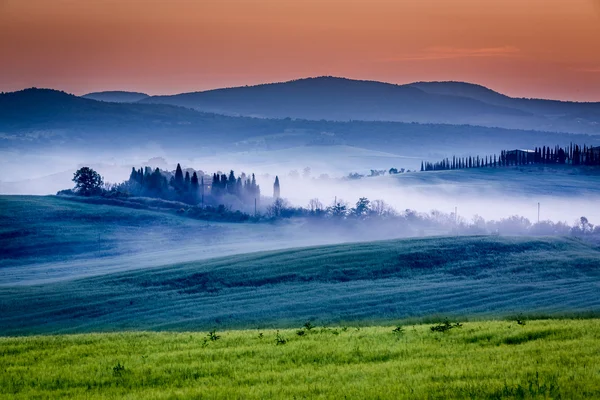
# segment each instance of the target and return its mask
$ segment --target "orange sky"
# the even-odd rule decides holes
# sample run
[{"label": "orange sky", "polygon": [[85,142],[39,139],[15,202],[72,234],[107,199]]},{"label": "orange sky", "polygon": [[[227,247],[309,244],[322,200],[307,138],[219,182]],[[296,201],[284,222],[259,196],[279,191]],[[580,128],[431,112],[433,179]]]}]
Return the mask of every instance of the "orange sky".
[{"label": "orange sky", "polygon": [[600,0],[235,0],[0,0],[0,91],[11,91],[33,86],[58,88],[78,94],[101,90],[136,90],[152,94],[181,92],[285,80],[309,76],[330,75],[404,83],[422,80],[459,80],[480,83],[499,91],[516,96],[600,101]]}]

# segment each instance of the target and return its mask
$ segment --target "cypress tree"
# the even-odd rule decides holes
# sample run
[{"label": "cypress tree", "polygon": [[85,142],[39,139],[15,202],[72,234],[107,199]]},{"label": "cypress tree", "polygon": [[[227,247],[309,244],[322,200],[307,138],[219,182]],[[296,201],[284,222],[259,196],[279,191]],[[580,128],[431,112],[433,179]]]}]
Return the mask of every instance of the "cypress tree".
[{"label": "cypress tree", "polygon": [[175,184],[178,189],[182,188],[184,182],[184,178],[182,170],[180,164],[178,163],[176,168],[175,177]]},{"label": "cypress tree", "polygon": [[278,176],[276,176],[274,184],[273,195],[274,198],[276,199],[280,198],[280,185],[279,181]]},{"label": "cypress tree", "polygon": [[211,194],[214,196],[218,196],[220,187],[220,178],[218,174],[214,173],[213,176],[213,178],[211,186]]},{"label": "cypress tree", "polygon": [[190,181],[191,192],[195,195],[198,193],[199,187],[199,182],[198,177],[196,172],[194,171]]},{"label": "cypress tree", "polygon": [[191,180],[190,176],[189,171],[186,171],[186,172],[184,180],[184,187],[187,191],[190,187]]},{"label": "cypress tree", "polygon": [[236,178],[233,170],[231,170],[229,176],[227,180],[227,189],[228,193],[233,194],[235,194],[236,186]]}]

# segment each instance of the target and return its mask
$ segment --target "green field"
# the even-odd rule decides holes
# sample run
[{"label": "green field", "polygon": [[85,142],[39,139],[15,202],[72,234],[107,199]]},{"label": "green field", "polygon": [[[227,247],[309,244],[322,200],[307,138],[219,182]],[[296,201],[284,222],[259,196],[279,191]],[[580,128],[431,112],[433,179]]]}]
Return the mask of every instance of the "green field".
[{"label": "green field", "polygon": [[[296,326],[308,319],[320,324],[360,323],[364,325],[408,318],[445,317],[495,318],[521,313],[540,316],[597,315],[600,310],[600,249],[595,245],[574,238],[473,236],[419,238],[306,247],[257,252],[270,246],[291,247],[299,243],[301,229],[292,225],[250,224],[209,224],[168,213],[111,206],[79,203],[52,197],[2,197],[0,243],[3,249],[0,265],[0,335],[19,335],[98,332],[130,330],[191,331],[214,329],[281,328]],[[341,240],[336,235],[328,240]],[[221,256],[233,252],[242,254]]]},{"label": "green field", "polygon": [[175,210],[161,211],[77,202],[54,196],[0,196],[0,287],[7,285],[41,283],[128,270],[161,266],[179,262],[192,261],[233,254],[343,241],[340,237],[328,238],[298,229],[294,223],[280,225],[207,222],[179,216]]},{"label": "green field", "polygon": [[[253,398],[408,398],[412,399],[483,398],[600,398],[600,319],[600,247],[576,238],[477,236],[415,238],[290,248],[308,238],[297,233],[298,225],[244,224],[209,224],[166,212],[73,202],[53,197],[0,197],[0,365],[0,398],[14,399],[97,398],[108,399]],[[432,332],[430,328],[446,319],[463,324],[444,332]],[[311,330],[302,327],[306,320],[317,326]],[[283,249],[263,251],[271,246]],[[526,318],[524,326],[515,320]]]},{"label": "green field", "polygon": [[221,398],[236,399],[287,398],[342,398],[417,399],[481,398],[490,399],[510,398],[571,399],[600,397],[600,320],[537,320],[519,326],[515,321],[473,322],[443,333],[431,332],[430,325],[403,326],[403,333],[393,333],[394,326],[360,328],[339,326],[327,328],[317,327],[299,336],[296,329],[278,331],[285,344],[277,344],[274,330],[217,331],[218,340],[212,341],[207,333],[153,333],[145,332],[0,338],[0,398],[15,399],[49,398],[104,399],[140,399]]},{"label": "green field", "polygon": [[472,236],[397,240],[312,247],[246,254],[35,285],[10,285],[0,289],[0,335],[19,335],[37,333],[75,333],[129,330],[194,330],[296,326],[307,318],[321,324],[338,324],[352,322],[369,323],[428,316],[445,316],[489,318],[519,313],[551,315],[594,314],[600,310],[600,249],[577,239],[554,238],[516,238]]}]

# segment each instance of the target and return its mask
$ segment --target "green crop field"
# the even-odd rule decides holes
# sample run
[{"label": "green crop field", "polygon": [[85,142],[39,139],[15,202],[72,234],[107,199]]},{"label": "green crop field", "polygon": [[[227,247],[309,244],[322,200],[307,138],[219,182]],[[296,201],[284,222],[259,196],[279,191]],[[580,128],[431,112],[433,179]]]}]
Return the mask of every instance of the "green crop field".
[{"label": "green crop field", "polygon": [[600,397],[600,320],[565,320],[528,321],[522,326],[513,321],[473,322],[442,332],[432,332],[429,325],[404,326],[401,333],[394,333],[395,326],[362,328],[342,327],[284,330],[251,330],[215,332],[213,341],[207,333],[164,333],[142,332],[0,338],[0,398],[21,399],[43,398],[106,399],[138,399],[225,398],[229,399],[296,398],[442,399],[457,398],[480,398],[491,399],[510,398],[571,399]]},{"label": "green crop field", "polygon": [[447,316],[488,318],[522,313],[543,315],[596,314],[600,308],[600,250],[593,245],[573,239],[557,238],[514,238],[473,236],[414,239],[322,246],[245,254],[36,285],[9,285],[0,289],[0,334],[15,335],[38,333],[77,333],[128,330],[194,330],[294,326],[308,319],[324,324],[362,321],[366,323],[427,316]]},{"label": "green crop field", "polygon": [[[0,197],[0,367],[0,398],[15,399],[98,398],[107,399],[251,398],[428,398],[557,398],[600,398],[600,247],[576,238],[477,236],[415,238],[288,248],[270,251],[268,246],[287,247],[302,245],[302,236],[293,236],[294,225],[206,223],[163,212],[73,202],[53,197]],[[445,332],[433,332],[431,328],[447,318],[452,322]],[[302,328],[307,320],[317,327]]]}]

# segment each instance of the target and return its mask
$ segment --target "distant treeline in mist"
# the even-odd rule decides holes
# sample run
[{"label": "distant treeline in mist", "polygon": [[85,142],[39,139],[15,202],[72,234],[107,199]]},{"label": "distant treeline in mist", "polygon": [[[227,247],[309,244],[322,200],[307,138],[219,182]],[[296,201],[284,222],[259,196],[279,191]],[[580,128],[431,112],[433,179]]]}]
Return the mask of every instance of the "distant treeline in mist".
[{"label": "distant treeline in mist", "polygon": [[132,168],[129,180],[109,188],[111,190],[129,195],[152,197],[184,202],[190,204],[199,204],[197,203],[216,205],[226,203],[239,203],[247,205],[253,205],[261,199],[260,187],[256,182],[255,174],[248,176],[244,173],[236,177],[234,171],[230,171],[229,175],[219,172],[212,175],[207,175],[202,171],[188,170],[184,173],[181,167],[178,163],[175,172],[161,171],[158,167],[154,171],[149,167],[137,169]]},{"label": "distant treeline in mist", "polygon": [[195,205],[155,198],[141,197],[115,197],[106,192],[101,196],[72,196],[70,199],[93,204],[101,204],[140,209],[149,209],[166,212],[173,212],[188,218],[213,221],[265,223],[273,223],[289,221],[305,221],[305,229],[315,229],[321,233],[334,235],[351,232],[357,237],[363,236],[367,238],[375,234],[378,238],[442,235],[541,235],[574,236],[600,242],[600,226],[595,226],[584,215],[571,223],[561,221],[555,222],[549,220],[534,222],[524,217],[516,215],[497,220],[486,220],[477,214],[469,220],[455,213],[446,213],[435,210],[428,212],[419,212],[412,210],[397,211],[383,200],[372,200],[362,197],[353,206],[341,199],[336,199],[331,205],[325,205],[317,198],[311,199],[306,207],[293,207],[285,199],[277,198],[270,204],[262,207],[255,213],[236,211],[222,204],[217,206],[199,204]]},{"label": "distant treeline in mist", "polygon": [[336,199],[331,205],[325,206],[316,198],[311,200],[307,207],[292,207],[284,199],[277,199],[268,207],[264,217],[273,220],[297,218],[304,218],[311,223],[316,224],[323,229],[343,227],[357,232],[375,230],[380,234],[412,236],[441,235],[453,234],[462,235],[548,235],[585,237],[595,240],[600,240],[600,226],[595,226],[584,216],[570,224],[562,221],[554,222],[549,220],[533,222],[523,216],[515,215],[498,220],[487,220],[477,215],[468,220],[455,213],[445,213],[435,210],[425,214],[409,209],[399,212],[382,200],[370,200],[362,196],[353,206],[344,201]]},{"label": "distant treeline in mist", "polygon": [[435,163],[427,162],[421,162],[421,171],[431,171],[450,170],[472,168],[517,166],[538,164],[547,165],[595,166],[600,166],[600,146],[594,147],[585,145],[581,146],[572,144],[567,147],[561,147],[557,145],[553,147],[547,146],[537,147],[533,150],[518,149],[512,150],[504,150],[497,154],[482,156],[457,157],[447,158]]},{"label": "distant treeline in mist", "polygon": [[[256,181],[255,174],[247,175],[243,173],[236,177],[233,169],[228,175],[219,171],[210,175],[189,168],[184,172],[179,163],[174,171],[167,171],[156,168],[146,167],[137,169],[133,167],[128,180],[118,184],[105,183],[97,172],[87,167],[79,169],[74,175],[73,181],[77,184],[74,189],[59,192],[59,194],[72,194],[86,196],[97,196],[118,198],[139,197],[146,197],[184,203],[190,205],[217,206],[221,205],[238,210],[256,211],[256,207],[260,205],[261,195],[261,190]],[[275,197],[280,197],[279,178],[275,177],[273,191]]]}]

